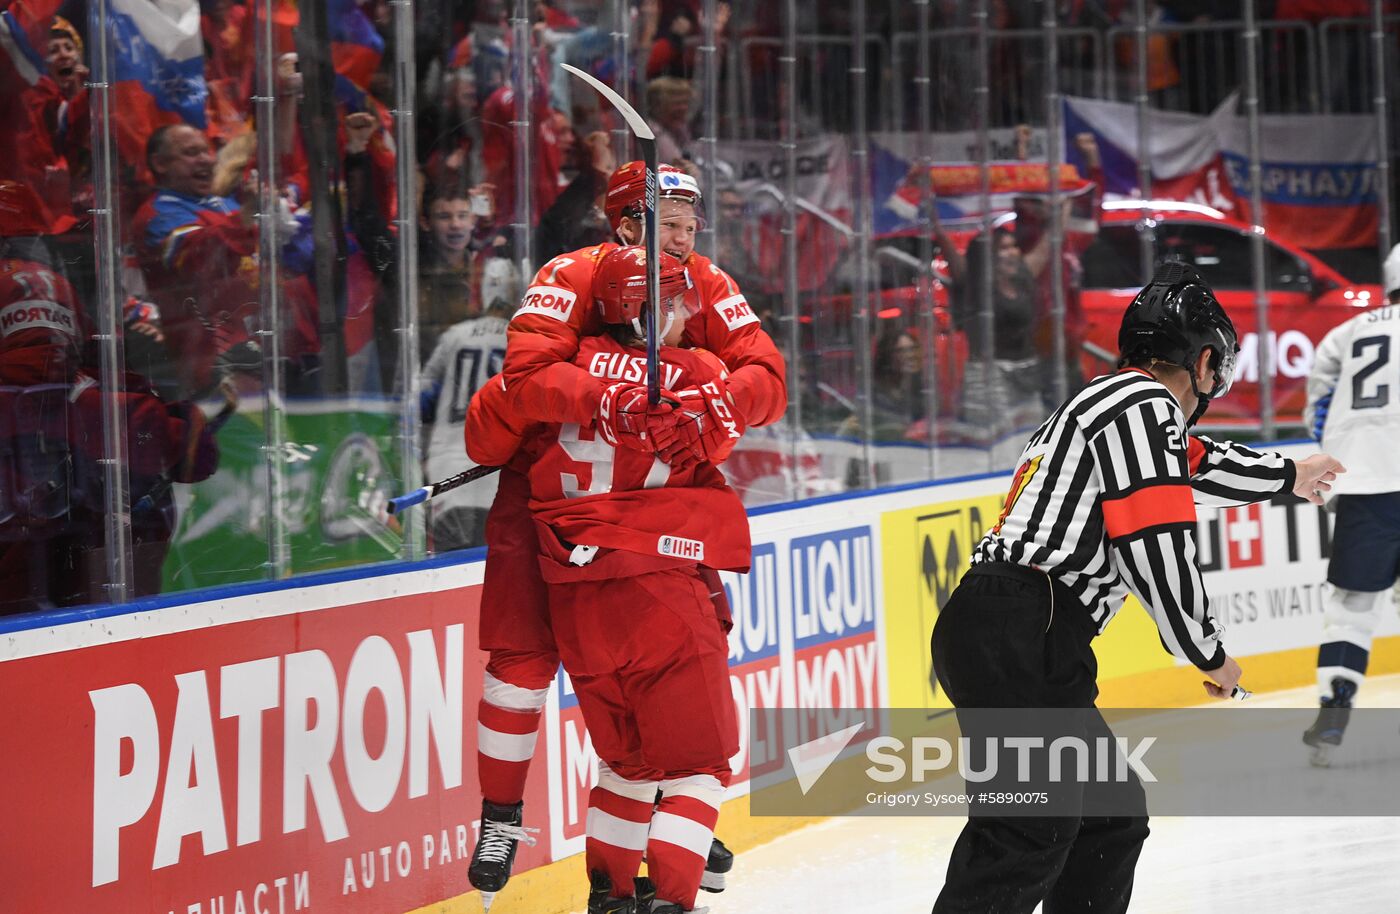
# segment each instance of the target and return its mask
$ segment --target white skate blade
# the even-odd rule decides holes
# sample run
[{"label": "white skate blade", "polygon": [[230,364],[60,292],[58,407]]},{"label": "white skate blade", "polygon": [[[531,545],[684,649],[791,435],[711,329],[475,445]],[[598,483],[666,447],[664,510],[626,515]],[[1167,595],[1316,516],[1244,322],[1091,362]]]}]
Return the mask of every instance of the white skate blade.
[{"label": "white skate blade", "polygon": [[726,887],[726,878],[727,874],[721,873],[713,873],[709,871],[705,871],[702,875],[700,886],[702,890],[714,893],[719,893],[724,891]]},{"label": "white skate blade", "polygon": [[481,891],[480,894],[483,906],[483,912],[489,912],[497,894],[498,893]]},{"label": "white skate blade", "polygon": [[1324,744],[1312,748],[1309,761],[1313,767],[1326,768],[1331,766],[1332,755],[1336,747]]}]

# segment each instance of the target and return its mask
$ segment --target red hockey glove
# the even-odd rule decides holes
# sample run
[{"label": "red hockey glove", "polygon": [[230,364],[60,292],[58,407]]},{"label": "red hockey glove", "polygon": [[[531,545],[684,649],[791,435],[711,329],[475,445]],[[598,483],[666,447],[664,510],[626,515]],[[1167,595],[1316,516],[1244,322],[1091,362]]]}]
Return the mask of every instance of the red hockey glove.
[{"label": "red hockey glove", "polygon": [[655,406],[649,405],[646,386],[627,383],[617,383],[606,388],[599,402],[597,417],[598,430],[604,440],[615,447],[625,447],[647,453],[659,452],[663,448],[675,448],[677,415],[675,411],[679,398],[667,391],[663,391],[661,401]]},{"label": "red hockey glove", "polygon": [[675,466],[683,466],[693,463],[706,462],[717,465],[727,459],[747,426],[734,408],[733,400],[723,380],[716,379],[700,385],[698,389],[688,389],[679,395],[680,405],[677,410],[674,440],[658,446],[657,451],[663,460]]}]

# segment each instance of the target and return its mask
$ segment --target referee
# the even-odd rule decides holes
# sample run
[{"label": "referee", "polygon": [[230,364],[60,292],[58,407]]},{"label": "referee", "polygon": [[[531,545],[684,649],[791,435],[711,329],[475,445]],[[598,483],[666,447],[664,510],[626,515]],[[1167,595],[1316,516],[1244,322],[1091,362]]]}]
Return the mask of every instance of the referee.
[{"label": "referee", "polygon": [[[1241,668],[1226,652],[1209,607],[1195,547],[1196,506],[1246,505],[1289,490],[1316,504],[1342,466],[1324,454],[1300,461],[1188,434],[1187,430],[1231,385],[1238,348],[1234,326],[1201,276],[1185,263],[1165,263],[1127,309],[1119,332],[1120,370],[1095,379],[1055,411],[1028,441],[999,520],[975,548],[973,563],[937,618],[931,645],[937,678],[956,708],[1094,708],[1097,666],[1091,643],[1132,591],[1155,619],[1164,647],[1205,673],[1210,696],[1227,698],[1240,680]],[[1042,901],[1044,914],[1126,912],[1137,859],[1148,830],[1141,784],[1130,784],[1139,816],[997,817],[973,811],[951,854],[945,885],[933,913],[1028,914]],[[1109,732],[1098,711],[1090,711],[1090,730]]]}]

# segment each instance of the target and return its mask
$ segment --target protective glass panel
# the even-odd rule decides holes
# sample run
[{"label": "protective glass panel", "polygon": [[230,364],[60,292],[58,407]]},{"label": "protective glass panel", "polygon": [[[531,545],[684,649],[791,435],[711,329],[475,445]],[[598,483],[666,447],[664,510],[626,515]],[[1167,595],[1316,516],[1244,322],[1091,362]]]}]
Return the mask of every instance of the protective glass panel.
[{"label": "protective glass panel", "polygon": [[[1400,84],[1393,52],[1378,87],[1374,51],[1394,38],[1395,16],[1375,40],[1369,19],[1260,20],[1253,83],[1243,23],[1204,17],[1178,22],[1159,4],[1114,6],[904,2],[730,4],[719,0],[483,0],[474,4],[256,0],[27,0],[6,5],[0,96],[11,114],[0,142],[0,543],[6,613],[263,579],[480,545],[494,476],[398,518],[383,511],[386,497],[467,469],[463,426],[470,397],[501,368],[507,321],[541,266],[615,237],[604,199],[610,174],[641,151],[609,104],[559,65],[577,66],[627,97],[657,131],[659,158],[692,174],[703,198],[671,248],[725,271],[732,320],[755,319],[787,359],[789,407],[781,420],[747,431],[724,471],[748,505],[1011,467],[1030,428],[1086,379],[1116,363],[1116,327],[1147,265],[1174,254],[1202,269],[1247,337],[1261,316],[1293,314],[1314,344],[1375,282],[1388,211],[1375,167],[1382,136],[1374,99]],[[1267,431],[1265,391],[1246,370],[1232,395],[1231,421]],[[1250,148],[1259,142],[1262,210],[1250,200]],[[1296,405],[1298,377],[1274,386],[1275,403]],[[1252,222],[1268,232],[1261,264],[1255,265]],[[1252,295],[1261,268],[1263,311]]]}]

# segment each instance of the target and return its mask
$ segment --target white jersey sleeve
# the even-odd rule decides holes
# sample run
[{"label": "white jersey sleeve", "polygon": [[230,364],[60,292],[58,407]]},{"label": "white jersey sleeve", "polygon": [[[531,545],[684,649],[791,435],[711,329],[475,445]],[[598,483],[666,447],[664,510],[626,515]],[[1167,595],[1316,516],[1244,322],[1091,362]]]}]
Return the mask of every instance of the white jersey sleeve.
[{"label": "white jersey sleeve", "polygon": [[1316,349],[1306,388],[1307,399],[1304,415],[1305,427],[1310,430],[1314,427],[1319,401],[1334,394],[1341,372],[1343,360],[1344,338],[1348,337],[1352,322],[1348,321],[1330,330]]},{"label": "white jersey sleeve", "polygon": [[1400,306],[1386,306],[1360,314],[1331,331],[1319,346],[1308,382],[1309,416],[1316,408],[1317,400],[1331,391],[1332,397],[1323,432],[1322,449],[1336,458],[1349,470],[1334,483],[1334,494],[1365,494],[1400,491],[1400,467],[1393,457],[1400,449]]}]

